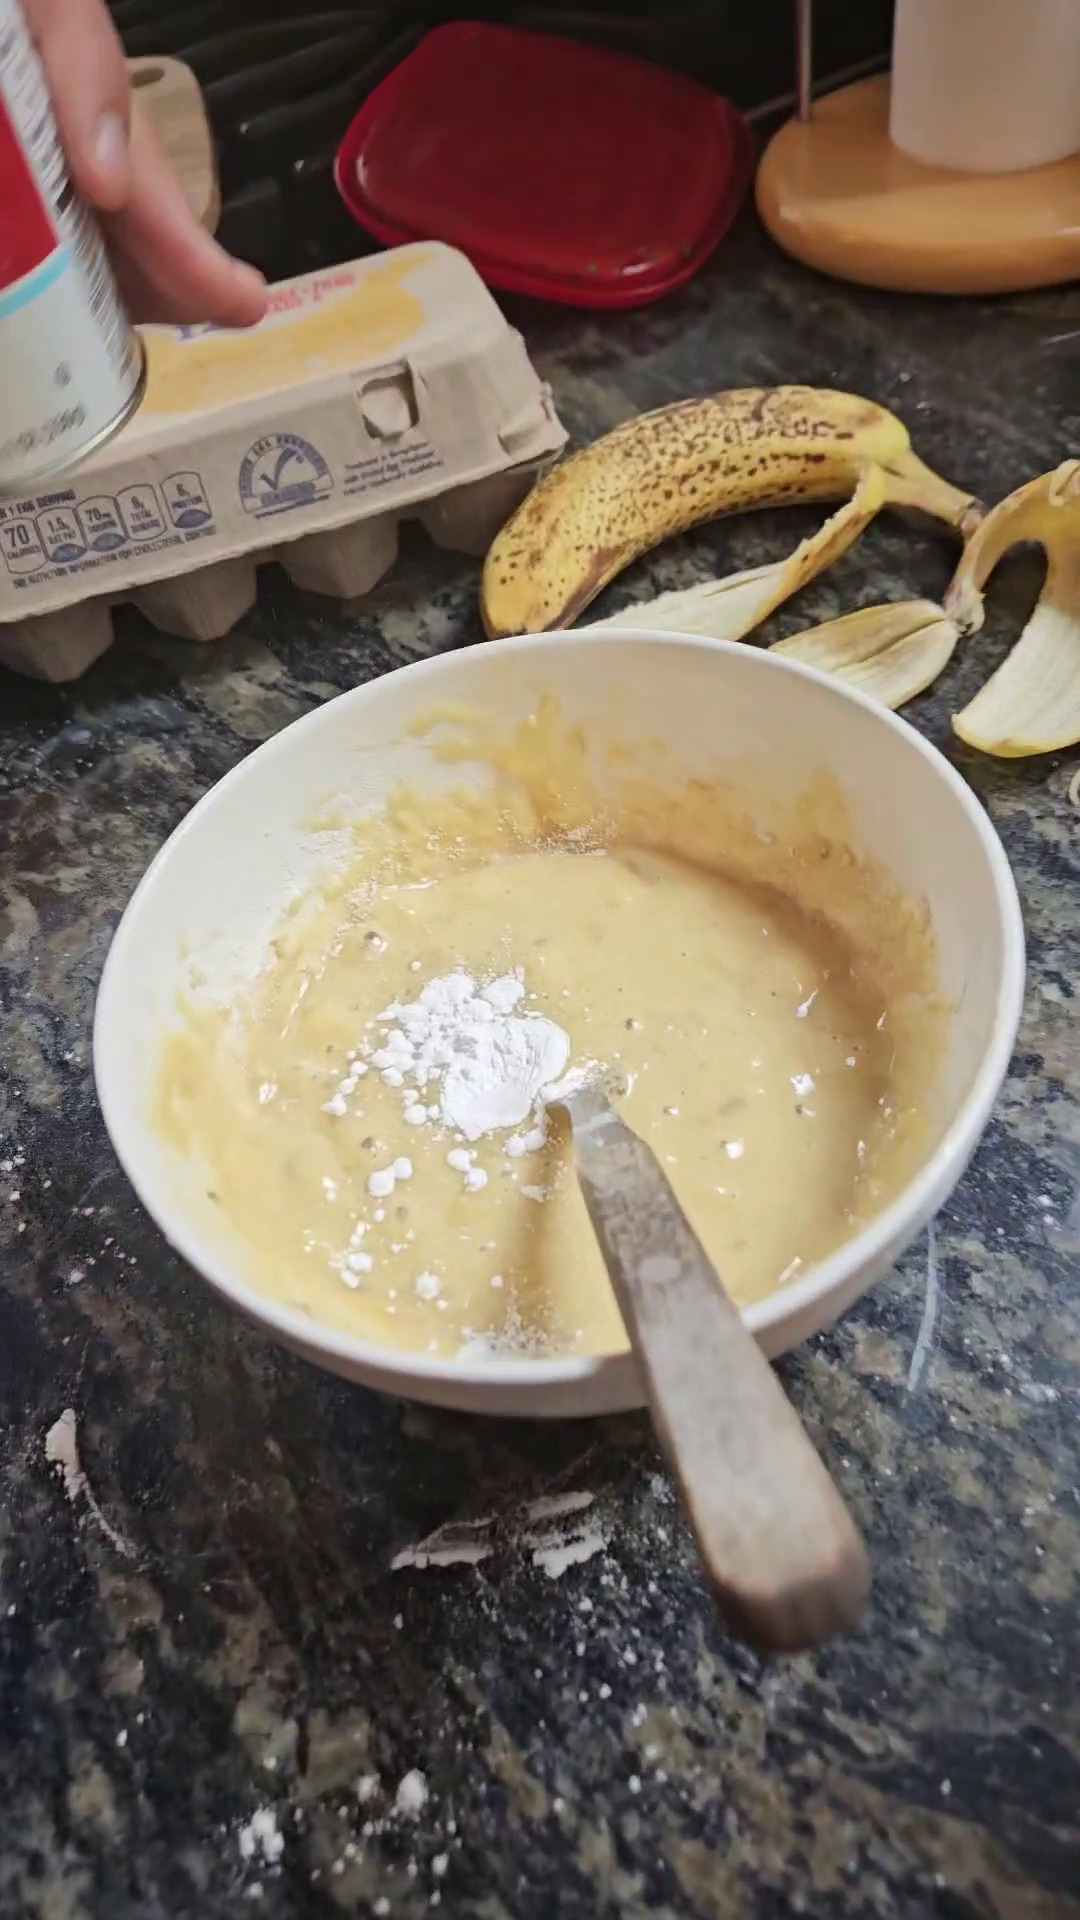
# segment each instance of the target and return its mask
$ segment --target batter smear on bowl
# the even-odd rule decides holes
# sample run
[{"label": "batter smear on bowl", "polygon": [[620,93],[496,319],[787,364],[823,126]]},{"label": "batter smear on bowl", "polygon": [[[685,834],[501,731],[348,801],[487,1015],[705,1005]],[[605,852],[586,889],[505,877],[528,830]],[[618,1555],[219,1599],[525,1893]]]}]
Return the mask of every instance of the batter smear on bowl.
[{"label": "batter smear on bowl", "polygon": [[458,720],[447,757],[486,761],[488,784],[396,793],[378,816],[351,823],[349,854],[284,913],[260,971],[228,1005],[194,992],[165,1042],[158,1079],[157,1124],[186,1163],[200,1167],[208,1205],[227,1221],[253,1286],[324,1323],[387,1345],[445,1355],[618,1351],[627,1344],[570,1163],[567,1127],[546,1101],[563,1075],[610,1069],[625,1084],[624,1116],[655,1150],[731,1292],[746,1305],[805,1272],[897,1192],[917,1160],[941,1011],[934,997],[933,949],[921,909],[847,846],[840,800],[828,781],[763,824],[734,789],[700,782],[665,786],[662,768],[616,752],[599,773],[583,742],[545,709],[507,742]]}]

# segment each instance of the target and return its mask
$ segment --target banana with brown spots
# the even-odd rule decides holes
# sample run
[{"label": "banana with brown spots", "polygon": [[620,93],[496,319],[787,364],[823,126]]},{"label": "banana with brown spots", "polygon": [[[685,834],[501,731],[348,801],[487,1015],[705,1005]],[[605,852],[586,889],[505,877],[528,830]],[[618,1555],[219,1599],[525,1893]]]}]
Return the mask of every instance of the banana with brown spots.
[{"label": "banana with brown spots", "polygon": [[980,519],[979,503],[935,474],[914,453],[904,424],[886,409],[853,394],[786,385],[771,389],[741,389],[681,402],[632,419],[565,460],[540,482],[495,539],[485,560],[480,607],[489,636],[541,631],[570,624],[620,571],[660,542],[714,517],[767,506],[845,500],[848,505],[800,550],[800,567],[778,570],[776,579],[737,599],[751,626],[851,543],[879,504],[914,507],[966,534]]}]

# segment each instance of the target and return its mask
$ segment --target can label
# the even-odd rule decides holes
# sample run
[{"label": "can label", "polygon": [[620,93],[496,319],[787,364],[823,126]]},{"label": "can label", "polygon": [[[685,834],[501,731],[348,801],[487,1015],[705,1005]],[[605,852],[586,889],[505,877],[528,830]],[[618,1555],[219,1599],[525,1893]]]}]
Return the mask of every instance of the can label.
[{"label": "can label", "polygon": [[70,185],[43,71],[16,0],[0,0],[0,490],[9,491],[22,481],[75,463],[127,417],[139,388],[142,360],[139,343],[124,314],[96,225]]}]

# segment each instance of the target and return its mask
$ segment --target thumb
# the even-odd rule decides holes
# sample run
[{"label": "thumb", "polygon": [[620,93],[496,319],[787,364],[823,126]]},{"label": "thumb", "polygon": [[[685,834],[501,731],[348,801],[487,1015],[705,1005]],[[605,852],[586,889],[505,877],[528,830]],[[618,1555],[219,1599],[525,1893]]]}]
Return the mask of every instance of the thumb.
[{"label": "thumb", "polygon": [[130,150],[130,90],[123,48],[102,0],[22,0],[28,25],[46,72],[60,136],[74,184],[87,201],[101,210],[116,211],[125,205],[133,186]]}]

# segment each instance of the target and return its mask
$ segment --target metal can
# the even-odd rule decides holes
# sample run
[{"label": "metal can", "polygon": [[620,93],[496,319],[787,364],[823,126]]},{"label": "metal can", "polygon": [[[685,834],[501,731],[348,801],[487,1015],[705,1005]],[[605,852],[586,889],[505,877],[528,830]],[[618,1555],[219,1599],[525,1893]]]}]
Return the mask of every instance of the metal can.
[{"label": "metal can", "polygon": [[142,341],[125,314],[96,223],[71,186],[59,139],[45,76],[17,0],[0,0],[0,493],[9,493],[78,463],[114,434],[138,407],[146,381]]}]

